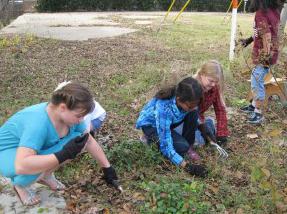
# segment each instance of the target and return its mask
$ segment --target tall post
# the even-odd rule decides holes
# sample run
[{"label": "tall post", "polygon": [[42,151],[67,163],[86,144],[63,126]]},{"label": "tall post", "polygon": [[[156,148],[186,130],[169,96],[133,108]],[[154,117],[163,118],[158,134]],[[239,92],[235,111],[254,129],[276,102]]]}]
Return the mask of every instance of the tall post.
[{"label": "tall post", "polygon": [[286,25],[287,17],[287,3],[284,3],[284,6],[281,12],[280,23],[279,31],[279,35],[280,37],[284,34],[284,30]]},{"label": "tall post", "polygon": [[235,42],[236,36],[237,20],[237,12],[238,4],[238,0],[232,0],[232,14],[231,29],[230,46],[229,59],[231,62],[234,58]]}]

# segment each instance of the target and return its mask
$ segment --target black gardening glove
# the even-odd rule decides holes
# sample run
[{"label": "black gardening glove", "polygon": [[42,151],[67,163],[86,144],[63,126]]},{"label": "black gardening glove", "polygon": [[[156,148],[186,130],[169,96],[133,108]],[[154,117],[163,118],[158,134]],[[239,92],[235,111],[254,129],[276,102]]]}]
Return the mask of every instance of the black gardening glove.
[{"label": "black gardening glove", "polygon": [[204,178],[207,177],[208,173],[207,169],[203,166],[201,165],[187,164],[185,168],[186,171],[192,175],[193,175]]},{"label": "black gardening glove", "polygon": [[103,178],[106,182],[108,184],[113,186],[120,191],[122,191],[122,189],[119,183],[117,175],[115,169],[111,166],[107,168],[102,168],[104,174]]},{"label": "black gardening glove", "polygon": [[214,134],[215,133],[213,133],[208,129],[204,123],[198,125],[198,129],[200,130],[201,134],[204,139],[206,143],[209,143],[211,139],[214,142],[216,142],[216,138]]},{"label": "black gardening glove", "polygon": [[69,159],[74,159],[77,155],[77,154],[81,152],[85,145],[89,137],[89,135],[87,132],[86,134],[79,136],[71,140],[65,145],[61,151],[54,153],[54,154],[58,160],[59,164]]},{"label": "black gardening glove", "polygon": [[216,139],[217,144],[222,147],[225,147],[227,145],[227,141],[228,141],[226,136],[217,136]]},{"label": "black gardening glove", "polygon": [[246,39],[241,39],[239,40],[241,44],[244,48],[246,47],[254,41],[253,37],[252,36]]}]

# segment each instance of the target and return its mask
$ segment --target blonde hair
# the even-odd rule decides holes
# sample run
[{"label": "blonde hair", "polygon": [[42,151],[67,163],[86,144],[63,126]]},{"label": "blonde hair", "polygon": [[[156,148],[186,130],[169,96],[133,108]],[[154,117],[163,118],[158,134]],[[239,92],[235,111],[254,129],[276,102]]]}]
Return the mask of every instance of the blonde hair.
[{"label": "blonde hair", "polygon": [[223,103],[225,106],[224,95],[224,81],[223,68],[220,63],[216,60],[209,60],[201,66],[201,68],[196,72],[195,77],[197,78],[203,76],[207,76],[212,78],[213,79],[218,81],[219,89],[220,96]]}]

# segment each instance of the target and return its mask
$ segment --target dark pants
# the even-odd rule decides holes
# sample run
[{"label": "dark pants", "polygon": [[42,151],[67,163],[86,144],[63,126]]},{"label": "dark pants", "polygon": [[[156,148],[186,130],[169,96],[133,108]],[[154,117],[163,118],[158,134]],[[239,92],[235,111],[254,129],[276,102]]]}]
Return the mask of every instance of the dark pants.
[{"label": "dark pants", "polygon": [[[184,120],[176,124],[172,124],[171,128],[170,126],[171,131],[171,135],[173,140],[173,145],[175,150],[179,155],[184,156],[185,154],[188,150],[191,144],[192,145],[193,145],[195,138],[195,132],[197,128],[198,113],[197,111],[193,111],[189,113],[188,113],[184,119]],[[149,144],[156,142],[158,146],[159,144],[159,139],[158,135],[157,130],[155,127],[149,126],[143,126],[142,129],[143,132],[148,141]],[[174,128],[183,123],[184,123],[183,127],[183,131],[182,135],[178,134],[177,132],[173,130]]]}]

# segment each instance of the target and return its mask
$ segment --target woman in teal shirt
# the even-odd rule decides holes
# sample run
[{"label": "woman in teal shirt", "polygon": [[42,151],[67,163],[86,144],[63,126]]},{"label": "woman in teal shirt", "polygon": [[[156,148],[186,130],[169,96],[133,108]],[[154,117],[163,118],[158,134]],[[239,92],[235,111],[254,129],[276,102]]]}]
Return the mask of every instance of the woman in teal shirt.
[{"label": "woman in teal shirt", "polygon": [[69,82],[63,84],[54,91],[50,102],[34,105],[26,108],[16,113],[3,124],[0,129],[0,174],[11,179],[15,191],[24,205],[33,205],[40,202],[40,198],[32,192],[29,186],[36,181],[46,185],[54,190],[65,189],[64,185],[54,177],[53,172],[65,161],[75,158],[78,153],[85,149],[98,161],[101,167],[103,167],[104,177],[109,184],[117,178],[115,171],[111,166],[99,144],[88,134],[84,134],[86,127],[82,121],[84,116],[93,110],[94,106],[93,98],[89,90],[79,84]]}]

